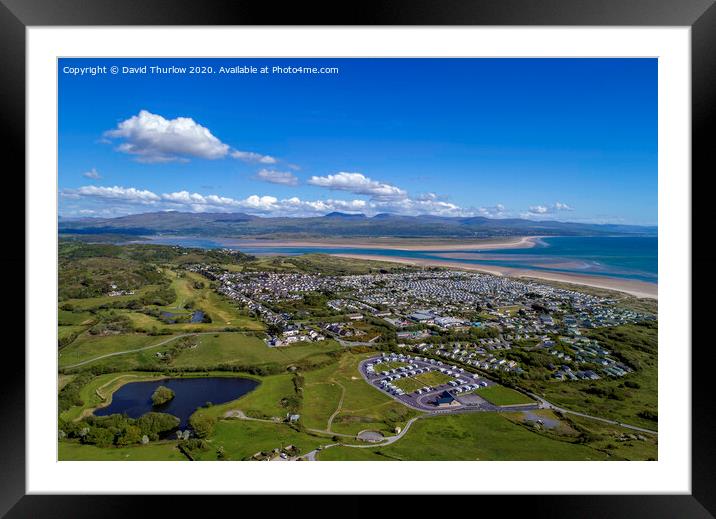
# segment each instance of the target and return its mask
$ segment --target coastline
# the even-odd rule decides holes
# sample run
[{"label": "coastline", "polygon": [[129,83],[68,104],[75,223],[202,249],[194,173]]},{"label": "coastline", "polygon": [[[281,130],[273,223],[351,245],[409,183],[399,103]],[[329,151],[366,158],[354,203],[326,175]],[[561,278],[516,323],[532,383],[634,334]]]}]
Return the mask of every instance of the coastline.
[{"label": "coastline", "polygon": [[405,258],[390,256],[351,254],[332,254],[333,256],[365,260],[374,260],[424,266],[450,267],[459,270],[471,270],[499,276],[518,278],[529,278],[541,280],[560,282],[622,292],[640,298],[658,299],[658,285],[641,281],[580,274],[563,273],[487,265],[467,264],[440,260]]},{"label": "coastline", "polygon": [[413,251],[429,251],[486,250],[522,248],[533,248],[542,236],[519,236],[521,237],[497,238],[487,238],[471,240],[459,239],[447,239],[379,238],[336,239],[316,240],[249,239],[231,238],[214,238],[216,242],[224,245],[264,247],[268,248],[277,247],[319,247],[377,249],[383,249]]}]

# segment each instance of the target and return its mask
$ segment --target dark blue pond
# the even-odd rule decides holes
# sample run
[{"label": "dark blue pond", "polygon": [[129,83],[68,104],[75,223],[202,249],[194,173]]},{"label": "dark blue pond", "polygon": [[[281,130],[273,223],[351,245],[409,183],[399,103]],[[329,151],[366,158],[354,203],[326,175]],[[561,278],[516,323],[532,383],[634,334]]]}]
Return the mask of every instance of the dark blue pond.
[{"label": "dark blue pond", "polygon": [[[219,404],[234,400],[254,389],[259,383],[253,380],[239,377],[206,377],[204,378],[180,378],[141,382],[132,382],[123,386],[113,394],[111,405],[95,411],[94,415],[103,416],[113,414],[125,414],[131,418],[137,418],[148,412],[159,412],[171,414],[181,419],[179,429],[188,427],[188,419],[194,411],[208,402]],[[175,396],[172,400],[161,406],[153,406],[151,396],[159,385],[163,385],[174,391]]]},{"label": "dark blue pond", "polygon": [[[161,315],[165,322],[169,324],[173,324],[177,322],[177,318],[185,316],[187,314],[174,313],[166,311],[162,311]],[[190,323],[202,323],[205,315],[203,311],[199,310],[194,310],[190,317]]]}]

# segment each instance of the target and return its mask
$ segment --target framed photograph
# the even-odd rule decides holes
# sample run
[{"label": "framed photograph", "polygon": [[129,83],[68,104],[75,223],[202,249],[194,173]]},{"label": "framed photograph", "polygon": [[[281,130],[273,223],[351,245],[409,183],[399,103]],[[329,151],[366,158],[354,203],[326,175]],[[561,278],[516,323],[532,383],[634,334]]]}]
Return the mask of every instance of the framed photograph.
[{"label": "framed photograph", "polygon": [[541,496],[538,516],[711,517],[714,512],[713,398],[708,386],[711,360],[691,327],[709,308],[708,300],[692,304],[692,225],[707,218],[692,218],[692,172],[712,166],[707,130],[713,127],[716,13],[711,1],[563,2],[537,7],[528,1],[365,6],[351,16],[295,8],[278,13],[246,3],[174,3],[171,12],[157,5],[2,0],[2,106],[8,158],[24,147],[26,275],[25,352],[9,348],[2,434],[2,509],[9,517],[90,516],[97,505],[125,514],[128,494],[352,494],[359,509],[361,494],[460,494]]}]

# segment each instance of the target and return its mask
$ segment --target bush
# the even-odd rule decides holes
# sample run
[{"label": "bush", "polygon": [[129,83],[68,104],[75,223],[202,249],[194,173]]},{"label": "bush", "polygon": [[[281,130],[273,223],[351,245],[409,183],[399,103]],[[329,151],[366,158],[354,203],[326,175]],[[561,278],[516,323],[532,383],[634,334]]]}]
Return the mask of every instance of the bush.
[{"label": "bush", "polygon": [[60,413],[65,411],[74,406],[82,406],[84,403],[80,395],[80,389],[85,385],[93,378],[93,373],[86,372],[77,376],[60,391],[58,395],[58,409]]},{"label": "bush", "polygon": [[127,333],[133,330],[131,320],[125,314],[119,314],[117,315],[111,315],[104,317],[101,321],[90,328],[89,333],[93,335],[106,335],[112,333],[118,334],[121,333]]},{"label": "bush", "polygon": [[151,397],[154,406],[159,406],[168,402],[172,400],[175,395],[173,391],[169,388],[165,386],[161,385],[154,391]]},{"label": "bush", "polygon": [[159,434],[165,432],[169,431],[177,427],[180,422],[179,418],[169,414],[163,413],[150,412],[145,414],[136,420],[135,424],[140,428],[143,435],[146,434],[150,439],[155,440],[159,438]]},{"label": "bush", "polygon": [[87,433],[83,437],[83,443],[98,445],[98,447],[108,447],[112,445],[114,441],[114,433],[108,429],[97,427],[91,427]]},{"label": "bush", "polygon": [[116,441],[117,445],[126,445],[137,444],[141,442],[142,438],[142,432],[140,428],[135,425],[127,425],[121,432],[117,437]]},{"label": "bush", "polygon": [[189,424],[198,438],[206,438],[213,432],[216,421],[215,419],[202,413],[195,413],[190,417]]},{"label": "bush", "polygon": [[644,410],[637,413],[637,417],[638,416],[646,420],[657,422],[658,420],[658,415],[656,412],[649,410]]}]

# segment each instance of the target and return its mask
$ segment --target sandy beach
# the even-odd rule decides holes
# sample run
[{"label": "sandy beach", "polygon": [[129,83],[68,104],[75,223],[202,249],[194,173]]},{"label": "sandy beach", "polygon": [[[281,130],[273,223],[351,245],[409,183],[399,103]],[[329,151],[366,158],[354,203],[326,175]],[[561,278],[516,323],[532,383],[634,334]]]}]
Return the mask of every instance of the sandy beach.
[{"label": "sandy beach", "polygon": [[525,237],[491,238],[470,240],[460,239],[427,239],[405,238],[367,238],[345,239],[307,240],[265,240],[257,239],[253,240],[224,238],[217,241],[227,245],[265,247],[322,247],[345,248],[380,249],[404,250],[409,251],[431,251],[484,250],[523,248],[530,248],[535,246],[541,236],[528,236]]},{"label": "sandy beach", "polygon": [[472,270],[500,276],[519,278],[530,278],[568,283],[587,286],[626,293],[636,297],[643,298],[658,299],[658,285],[641,281],[607,277],[565,273],[549,272],[545,271],[494,266],[459,263],[447,261],[372,255],[348,254],[335,254],[335,256],[366,260],[376,260],[424,266],[434,266],[449,267],[461,270]]}]

